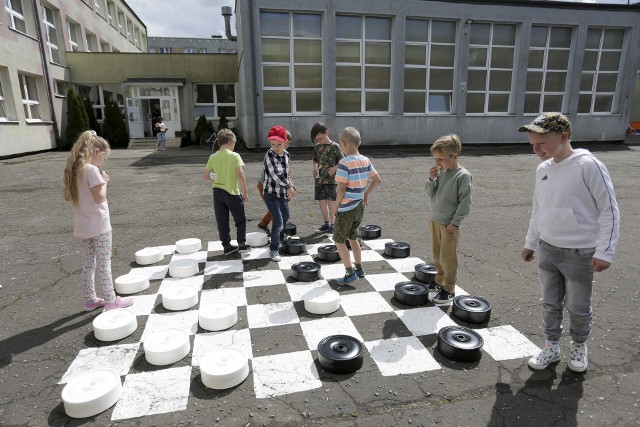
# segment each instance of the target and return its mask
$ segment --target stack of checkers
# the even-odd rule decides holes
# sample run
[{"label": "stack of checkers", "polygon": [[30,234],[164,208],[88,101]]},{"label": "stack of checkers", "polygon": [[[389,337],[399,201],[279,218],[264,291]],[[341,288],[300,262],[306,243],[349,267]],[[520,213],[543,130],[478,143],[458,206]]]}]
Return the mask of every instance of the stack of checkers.
[{"label": "stack of checkers", "polygon": [[[203,386],[200,377],[200,361],[208,354],[230,348],[241,350],[249,358],[250,372],[246,380],[229,392],[252,392],[258,399],[321,388],[325,379],[335,379],[336,375],[324,371],[317,362],[317,344],[327,336],[341,334],[351,336],[365,343],[364,364],[355,375],[363,372],[383,376],[412,374],[446,368],[449,361],[436,354],[435,343],[438,330],[446,326],[465,324],[451,315],[451,305],[435,306],[431,302],[419,307],[405,306],[395,300],[394,290],[397,283],[413,279],[414,265],[426,262],[418,257],[392,258],[384,255],[385,243],[393,241],[388,239],[365,240],[362,255],[365,277],[345,286],[338,286],[335,280],[345,274],[342,262],[326,263],[317,259],[318,247],[333,244],[328,238],[324,243],[306,245],[306,253],[294,256],[284,255],[278,264],[269,260],[269,247],[254,248],[248,253],[224,256],[221,242],[204,242],[202,250],[187,254],[176,253],[176,245],[153,247],[162,250],[163,259],[152,265],[133,268],[129,273],[145,274],[151,286],[132,296],[135,302],[131,309],[137,316],[138,328],[133,334],[117,342],[100,342],[91,335],[84,341],[87,347],[81,350],[59,382],[65,384],[74,378],[95,368],[111,368],[124,378],[122,397],[110,411],[112,421],[186,409],[194,388],[216,393]],[[526,359],[540,350],[511,325],[490,325],[476,330],[484,340],[484,350],[490,362],[511,359]],[[178,362],[164,367],[153,366],[145,360],[143,342],[155,333],[170,328],[184,329],[190,336],[191,351]],[[210,332],[198,325],[198,309],[206,305],[221,302],[230,303],[238,307],[238,321],[226,331]],[[317,288],[337,290],[340,294],[340,309],[328,315],[312,314],[305,310],[303,296]],[[163,307],[162,294],[177,286],[188,286],[198,292],[198,304],[183,311],[170,311]],[[320,263],[322,279],[312,282],[293,282],[291,265],[304,261],[314,261]],[[168,263],[182,259],[197,260],[199,270],[194,276],[178,278],[169,276]],[[458,287],[455,295],[468,294]]]}]

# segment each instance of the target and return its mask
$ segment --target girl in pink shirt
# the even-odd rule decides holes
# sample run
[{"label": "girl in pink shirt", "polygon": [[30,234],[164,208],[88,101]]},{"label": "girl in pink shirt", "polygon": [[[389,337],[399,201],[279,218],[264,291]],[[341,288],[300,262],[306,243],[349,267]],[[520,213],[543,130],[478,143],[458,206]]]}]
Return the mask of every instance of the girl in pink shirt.
[{"label": "girl in pink shirt", "polygon": [[[115,295],[112,278],[111,267],[112,236],[108,204],[106,198],[108,175],[99,169],[109,157],[110,149],[109,143],[92,131],[84,131],[78,138],[71,151],[64,171],[63,192],[64,198],[71,203],[74,210],[74,236],[82,239],[85,263],[82,272],[82,281],[84,293],[84,311],[91,311],[104,306],[105,310],[130,306],[134,301],[130,298],[122,298]],[[96,297],[95,283],[96,276],[100,285],[104,299]]]}]

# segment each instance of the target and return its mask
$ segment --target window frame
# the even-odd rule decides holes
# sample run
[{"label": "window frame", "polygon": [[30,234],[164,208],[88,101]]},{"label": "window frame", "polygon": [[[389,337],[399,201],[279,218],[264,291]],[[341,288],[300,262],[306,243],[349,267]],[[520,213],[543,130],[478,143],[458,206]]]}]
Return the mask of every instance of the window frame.
[{"label": "window frame", "polygon": [[98,39],[96,35],[85,28],[86,50],[88,52],[98,52]]},{"label": "window frame", "polygon": [[[70,50],[74,52],[78,52],[82,50],[81,29],[79,24],[74,21],[67,19],[67,29],[68,41],[70,46]],[[75,35],[75,40],[73,39]]]},{"label": "window frame", "polygon": [[[237,97],[237,89],[235,83],[193,83],[193,100],[194,98],[193,110],[194,120],[198,120],[199,116],[196,112],[197,107],[214,107],[215,116],[205,116],[207,120],[219,120],[220,117],[219,112],[219,107],[233,107],[235,110],[235,116],[227,116],[226,118],[230,120],[237,120],[238,116]],[[218,102],[217,86],[233,86],[234,96],[234,102],[230,103]],[[212,86],[213,94],[213,103],[197,103],[197,96],[198,86]]]},{"label": "window frame", "polygon": [[[42,122],[42,109],[41,111],[37,87],[38,83],[35,76],[22,73],[18,73],[19,82],[21,90],[21,99],[27,123]],[[28,79],[32,79],[32,86],[36,93],[34,94],[29,92],[29,84]],[[39,118],[33,118],[34,116],[33,112],[34,108]]]},{"label": "window frame", "polygon": [[[8,24],[9,28],[21,33],[27,35],[27,22],[25,17],[24,6],[22,3],[22,0],[5,0],[5,11],[9,20]],[[24,31],[16,27],[16,20],[20,21],[24,27]],[[20,11],[17,10],[16,6],[18,3],[20,6]]]},{"label": "window frame", "polygon": [[[54,10],[51,6],[42,3],[43,15],[43,22],[45,31],[46,41],[49,53],[49,61],[56,64],[61,64],[60,56],[59,41],[58,31],[56,25],[56,13],[60,14],[58,10]],[[52,41],[51,33],[51,29],[53,29],[57,39]],[[49,11],[50,17],[47,16]],[[49,18],[53,19],[50,22]],[[55,50],[55,56],[53,55]]]},{"label": "window frame", "polygon": [[7,98],[4,92],[2,75],[0,75],[0,122],[6,122],[11,121],[11,117],[9,111]]},{"label": "window frame", "polygon": [[116,28],[117,26],[116,19],[117,21],[117,12],[116,7],[114,2],[108,0],[107,2],[106,17],[108,22],[112,27]]}]

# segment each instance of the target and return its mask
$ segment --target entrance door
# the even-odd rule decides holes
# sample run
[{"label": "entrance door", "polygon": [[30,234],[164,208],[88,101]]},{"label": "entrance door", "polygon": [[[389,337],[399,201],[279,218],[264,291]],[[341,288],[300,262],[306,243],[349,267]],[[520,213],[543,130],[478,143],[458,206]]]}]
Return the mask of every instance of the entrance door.
[{"label": "entrance door", "polygon": [[127,114],[129,126],[129,130],[130,138],[144,138],[144,125],[141,110],[141,100],[137,99],[127,98]]},{"label": "entrance door", "polygon": [[175,110],[175,100],[172,98],[166,99],[160,99],[161,115],[164,123],[167,128],[167,136],[170,137],[174,136],[176,131],[179,131],[178,126],[179,122],[178,120],[177,113]]}]

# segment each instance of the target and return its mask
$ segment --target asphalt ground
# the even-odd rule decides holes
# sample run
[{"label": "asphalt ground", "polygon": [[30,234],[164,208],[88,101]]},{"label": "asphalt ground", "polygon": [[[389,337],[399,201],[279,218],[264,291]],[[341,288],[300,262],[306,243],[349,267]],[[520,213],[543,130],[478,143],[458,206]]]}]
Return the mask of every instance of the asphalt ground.
[{"label": "asphalt ground", "polygon": [[[524,359],[497,362],[486,356],[478,363],[467,366],[438,359],[443,369],[419,374],[384,377],[374,370],[323,382],[323,388],[260,400],[248,393],[204,393],[190,398],[187,410],[115,422],[110,421],[110,410],[91,419],[73,420],[64,415],[59,380],[84,345],[96,313],[82,313],[80,242],[72,236],[72,211],[62,198],[60,180],[68,153],[51,152],[0,161],[0,425],[103,425],[346,426],[543,426],[640,426],[640,336],[640,300],[638,251],[640,199],[640,148],[617,144],[587,144],[608,167],[614,183],[622,216],[621,239],[612,267],[596,275],[593,297],[594,323],[589,348],[589,370],[581,375],[567,370],[568,336],[561,343],[564,360],[539,373],[529,369]],[[474,175],[473,209],[461,228],[459,285],[470,293],[486,297],[493,307],[490,325],[511,325],[539,346],[543,344],[536,265],[519,259],[530,215],[534,173],[538,160],[527,145],[499,146],[464,146],[460,162]],[[104,167],[111,177],[108,194],[113,230],[113,277],[129,272],[135,251],[143,247],[171,244],[180,239],[195,236],[210,240],[218,240],[209,190],[201,178],[208,154],[198,146],[159,152],[148,150],[115,150]],[[411,255],[430,260],[428,226],[429,208],[423,186],[432,161],[426,147],[364,147],[360,151],[371,158],[383,181],[365,212],[365,223],[381,225],[384,237],[411,244]],[[292,218],[301,237],[310,236],[322,220],[313,196],[310,149],[292,150],[292,171],[299,193],[291,204]],[[266,210],[255,190],[264,151],[242,152],[252,196],[246,207],[250,231],[257,231],[256,223]]]}]

